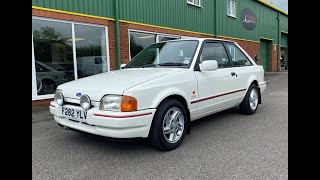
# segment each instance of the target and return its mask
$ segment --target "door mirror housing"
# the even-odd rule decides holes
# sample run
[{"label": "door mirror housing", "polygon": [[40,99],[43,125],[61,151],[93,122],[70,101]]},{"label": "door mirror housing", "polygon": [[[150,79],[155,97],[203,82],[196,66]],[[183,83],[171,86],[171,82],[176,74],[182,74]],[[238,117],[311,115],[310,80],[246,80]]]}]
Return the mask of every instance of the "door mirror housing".
[{"label": "door mirror housing", "polygon": [[212,71],[218,69],[218,64],[216,60],[205,60],[207,61],[203,61],[200,65],[199,63],[200,69],[202,71]]}]

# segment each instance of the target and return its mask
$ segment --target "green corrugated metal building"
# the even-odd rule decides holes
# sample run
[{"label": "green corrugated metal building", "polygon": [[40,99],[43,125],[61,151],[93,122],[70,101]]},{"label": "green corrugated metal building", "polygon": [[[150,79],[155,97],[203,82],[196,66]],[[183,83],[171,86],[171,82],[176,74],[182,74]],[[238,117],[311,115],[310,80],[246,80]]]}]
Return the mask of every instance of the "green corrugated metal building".
[{"label": "green corrugated metal building", "polygon": [[32,99],[37,100],[51,98],[56,86],[67,81],[119,68],[121,63],[127,63],[137,53],[148,44],[165,40],[192,37],[211,37],[231,39],[238,42],[249,54],[253,58],[258,59],[258,63],[262,64],[266,71],[277,71],[288,70],[288,14],[263,0],[62,0],[32,0],[32,48],[33,86]]}]

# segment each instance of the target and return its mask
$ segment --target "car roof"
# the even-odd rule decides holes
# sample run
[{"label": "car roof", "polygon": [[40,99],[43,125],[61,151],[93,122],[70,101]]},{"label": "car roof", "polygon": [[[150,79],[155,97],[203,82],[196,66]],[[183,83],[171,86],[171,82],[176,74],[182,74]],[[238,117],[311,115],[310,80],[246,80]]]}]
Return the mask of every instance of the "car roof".
[{"label": "car roof", "polygon": [[[215,38],[184,38],[182,39],[168,40],[169,41],[175,41],[190,40],[197,40],[203,42],[201,41],[210,40],[219,41],[228,42],[237,43],[235,42],[230,40]],[[168,41],[164,41],[162,42],[166,42]]]}]

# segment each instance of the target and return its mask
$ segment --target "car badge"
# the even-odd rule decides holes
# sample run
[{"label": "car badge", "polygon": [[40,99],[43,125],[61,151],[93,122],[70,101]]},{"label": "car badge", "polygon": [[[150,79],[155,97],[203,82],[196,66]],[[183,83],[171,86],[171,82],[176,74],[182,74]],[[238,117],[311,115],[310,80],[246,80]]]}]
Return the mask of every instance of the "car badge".
[{"label": "car badge", "polygon": [[76,96],[79,97],[81,96],[81,93],[77,93]]}]

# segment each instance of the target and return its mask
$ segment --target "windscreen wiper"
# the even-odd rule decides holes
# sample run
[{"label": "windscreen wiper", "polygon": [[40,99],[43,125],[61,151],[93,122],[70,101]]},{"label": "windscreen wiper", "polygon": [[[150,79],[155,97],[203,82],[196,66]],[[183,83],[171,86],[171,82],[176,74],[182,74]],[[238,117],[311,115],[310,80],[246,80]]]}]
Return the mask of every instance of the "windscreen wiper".
[{"label": "windscreen wiper", "polygon": [[141,66],[142,68],[149,67],[158,67],[158,64],[146,64]]},{"label": "windscreen wiper", "polygon": [[181,63],[170,62],[166,63],[162,63],[156,65],[163,66],[185,66],[188,64]]}]

